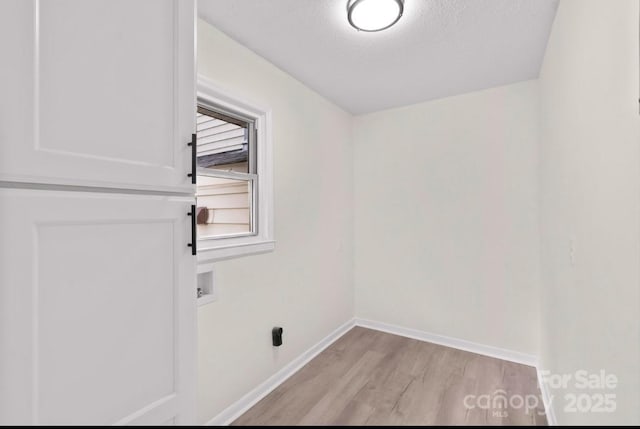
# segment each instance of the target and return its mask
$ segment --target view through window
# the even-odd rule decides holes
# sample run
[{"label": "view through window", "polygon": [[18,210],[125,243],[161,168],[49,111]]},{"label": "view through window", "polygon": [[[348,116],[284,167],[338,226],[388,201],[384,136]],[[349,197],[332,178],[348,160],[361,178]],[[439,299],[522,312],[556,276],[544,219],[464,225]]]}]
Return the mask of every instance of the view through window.
[{"label": "view through window", "polygon": [[255,200],[257,182],[256,161],[256,136],[254,122],[231,114],[199,106],[197,116],[197,161],[198,167],[197,190],[197,230],[199,239],[231,237],[256,233]]}]

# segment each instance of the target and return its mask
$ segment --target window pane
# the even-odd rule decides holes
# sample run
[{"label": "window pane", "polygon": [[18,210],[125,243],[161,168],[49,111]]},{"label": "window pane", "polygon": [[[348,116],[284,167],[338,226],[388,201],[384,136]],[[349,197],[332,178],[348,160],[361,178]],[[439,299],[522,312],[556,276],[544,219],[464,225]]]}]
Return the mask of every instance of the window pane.
[{"label": "window pane", "polygon": [[212,177],[208,176],[197,176],[197,209],[196,213],[198,238],[208,238],[252,233],[252,221],[251,216],[252,210],[252,183],[250,179],[244,180]]},{"label": "window pane", "polygon": [[202,108],[198,108],[197,119],[197,157],[198,167],[219,170],[249,173],[249,133],[252,128],[250,123]]}]

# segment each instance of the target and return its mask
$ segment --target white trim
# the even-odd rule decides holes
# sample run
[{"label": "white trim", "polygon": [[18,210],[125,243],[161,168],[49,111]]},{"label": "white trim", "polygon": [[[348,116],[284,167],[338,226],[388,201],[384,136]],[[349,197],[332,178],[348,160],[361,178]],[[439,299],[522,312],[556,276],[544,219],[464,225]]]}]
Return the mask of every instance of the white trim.
[{"label": "white trim", "polygon": [[74,188],[97,188],[107,192],[112,192],[116,193],[125,192],[139,192],[146,191],[150,192],[167,193],[193,196],[196,188],[192,185],[164,186],[137,184],[121,183],[106,181],[82,180],[52,177],[41,177],[30,175],[22,175],[0,174],[0,185],[10,187],[43,187],[47,186],[52,188],[59,187],[65,187],[69,190],[77,190]]},{"label": "white trim", "polygon": [[246,255],[272,251],[275,247],[274,230],[273,164],[272,119],[271,109],[242,98],[203,76],[198,74],[197,85],[198,91],[198,104],[233,112],[253,120],[258,134],[259,148],[257,152],[257,172],[258,176],[257,191],[254,201],[257,217],[257,234],[216,239],[214,240],[206,239],[198,241],[198,263],[234,258]]},{"label": "white trim", "polygon": [[355,318],[355,325],[384,332],[445,346],[512,362],[530,366],[537,367],[538,357],[524,353],[481,344],[465,340],[399,326],[360,318]]},{"label": "white trim", "polygon": [[552,426],[556,426],[557,422],[552,403],[552,397],[549,392],[548,387],[544,382],[539,367],[539,360],[537,356],[487,345],[476,343],[469,341],[399,326],[355,317],[354,322],[355,326],[367,328],[445,346],[503,360],[534,367],[536,370],[538,381],[548,425]]},{"label": "white trim", "polygon": [[540,387],[547,420],[549,425],[557,425],[557,423],[547,388],[543,383],[540,371],[537,367],[538,360],[536,356],[524,353],[476,343],[469,341],[385,323],[359,318],[354,318],[341,326],[266,380],[257,387],[232,404],[204,425],[211,426],[225,426],[230,424],[276,388],[329,346],[355,326],[362,327],[457,349],[516,363],[535,367],[538,375],[538,383]]},{"label": "white trim", "polygon": [[553,395],[551,395],[549,388],[543,377],[542,372],[540,368],[536,368],[538,383],[540,389],[548,425],[551,426],[556,426],[558,425],[553,406]]},{"label": "white trim", "polygon": [[352,319],[343,324],[319,342],[303,353],[266,380],[257,387],[232,404],[205,424],[208,426],[227,426],[253,406],[299,370],[310,361],[347,332],[354,327],[354,320]]},{"label": "white trim", "polygon": [[[231,259],[242,256],[253,254],[267,253],[275,250],[275,241],[264,241],[260,242],[230,245],[226,246],[222,245],[213,249],[204,249],[198,248],[198,264],[206,263],[223,260]],[[255,236],[251,236],[250,238],[255,238]]]}]

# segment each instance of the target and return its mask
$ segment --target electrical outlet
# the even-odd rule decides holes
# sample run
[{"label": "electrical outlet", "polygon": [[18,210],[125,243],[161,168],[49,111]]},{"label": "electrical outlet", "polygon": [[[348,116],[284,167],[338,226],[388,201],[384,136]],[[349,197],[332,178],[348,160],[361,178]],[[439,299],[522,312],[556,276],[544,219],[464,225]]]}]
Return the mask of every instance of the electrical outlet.
[{"label": "electrical outlet", "polygon": [[283,328],[281,327],[274,327],[272,330],[272,343],[274,347],[278,347],[282,345],[283,341],[282,336],[283,332]]}]

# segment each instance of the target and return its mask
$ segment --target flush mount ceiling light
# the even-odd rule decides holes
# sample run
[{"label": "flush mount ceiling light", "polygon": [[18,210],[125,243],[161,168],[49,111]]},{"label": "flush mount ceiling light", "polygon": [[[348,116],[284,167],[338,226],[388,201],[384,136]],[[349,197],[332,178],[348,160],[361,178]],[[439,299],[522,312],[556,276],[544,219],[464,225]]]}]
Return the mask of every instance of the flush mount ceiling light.
[{"label": "flush mount ceiling light", "polygon": [[404,4],[404,0],[348,0],[347,7],[349,23],[358,30],[368,32],[374,32],[383,30],[388,28],[395,24],[402,16]]}]

